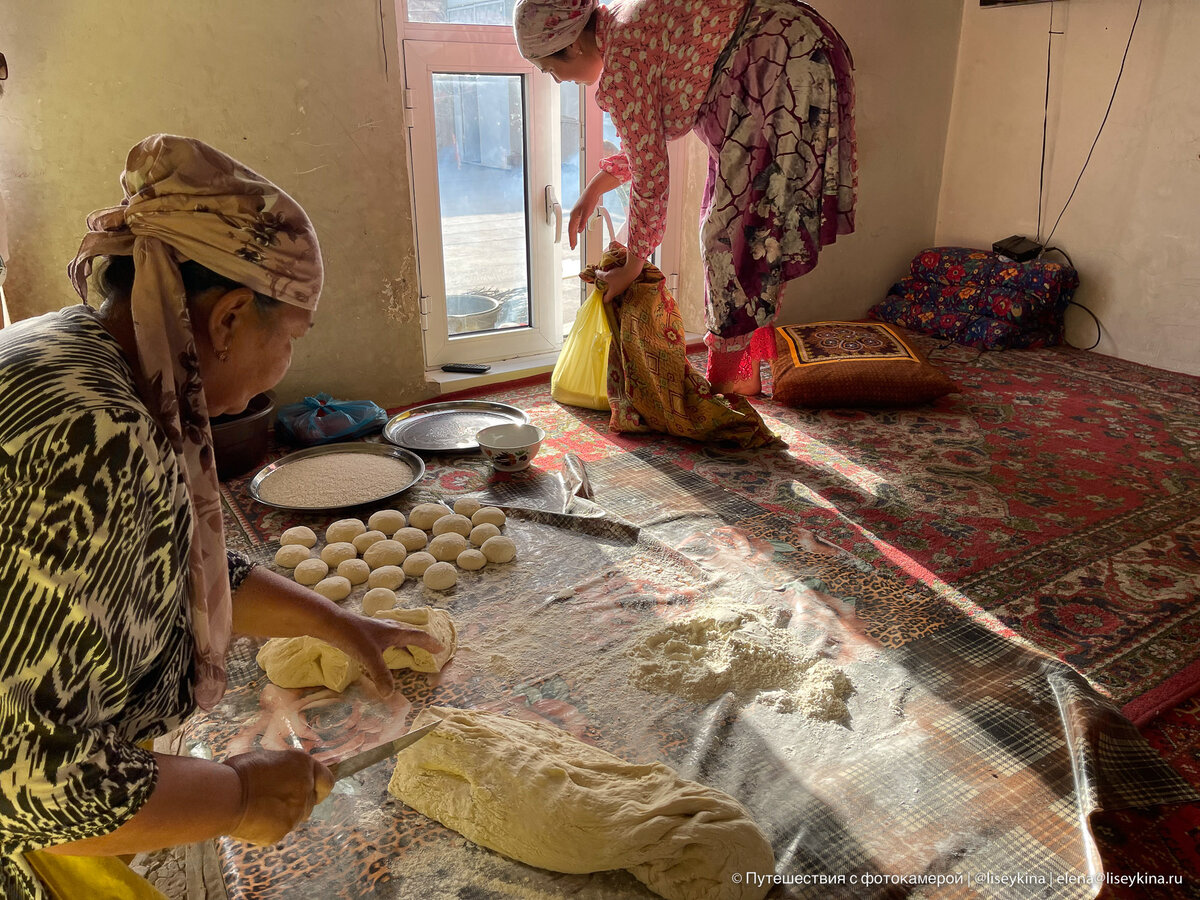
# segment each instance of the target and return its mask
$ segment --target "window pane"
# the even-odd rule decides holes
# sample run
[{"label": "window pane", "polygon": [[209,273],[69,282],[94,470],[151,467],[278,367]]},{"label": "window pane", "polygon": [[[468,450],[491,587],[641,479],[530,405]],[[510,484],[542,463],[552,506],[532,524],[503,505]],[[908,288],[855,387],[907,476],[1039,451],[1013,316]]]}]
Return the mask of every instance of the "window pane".
[{"label": "window pane", "polygon": [[572,208],[579,198],[582,190],[580,139],[581,131],[580,111],[581,89],[574,83],[562,83],[560,87],[561,200],[564,231],[561,243],[562,261],[560,299],[563,315],[564,336],[569,331],[584,297],[585,284],[578,276],[582,268],[583,236],[572,251],[566,235],[566,228]]},{"label": "window pane", "polygon": [[408,20],[412,22],[444,24],[512,25],[515,0],[408,0]]},{"label": "window pane", "polygon": [[448,326],[451,335],[530,325],[525,202],[525,132],[520,75],[433,74],[433,89]]}]

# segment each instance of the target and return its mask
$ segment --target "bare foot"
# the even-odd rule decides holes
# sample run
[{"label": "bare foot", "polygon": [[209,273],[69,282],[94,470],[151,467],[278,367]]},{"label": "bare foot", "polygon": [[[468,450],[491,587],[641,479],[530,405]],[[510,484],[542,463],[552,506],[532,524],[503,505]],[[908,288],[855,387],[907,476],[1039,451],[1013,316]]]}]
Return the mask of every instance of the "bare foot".
[{"label": "bare foot", "polygon": [[744,379],[739,379],[726,382],[712,382],[712,388],[715,393],[726,394],[735,394],[745,396],[755,396],[761,393],[762,387],[760,372],[755,371],[752,376]]}]

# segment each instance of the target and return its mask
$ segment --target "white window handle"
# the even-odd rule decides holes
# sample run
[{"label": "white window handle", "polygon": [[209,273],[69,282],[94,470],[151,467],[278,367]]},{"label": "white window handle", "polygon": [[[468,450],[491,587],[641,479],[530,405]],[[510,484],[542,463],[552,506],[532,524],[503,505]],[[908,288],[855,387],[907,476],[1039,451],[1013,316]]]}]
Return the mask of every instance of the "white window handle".
[{"label": "white window handle", "polygon": [[545,194],[546,216],[548,225],[553,222],[555,229],[554,243],[559,243],[561,239],[562,229],[562,208],[556,197],[554,189],[552,185],[545,185]]},{"label": "white window handle", "polygon": [[[602,205],[597,205],[595,212],[595,218],[600,219],[607,225],[610,237],[610,241],[616,241],[616,234],[609,211]],[[601,228],[601,239],[603,242],[603,228]],[[605,249],[608,247],[605,244]]]}]

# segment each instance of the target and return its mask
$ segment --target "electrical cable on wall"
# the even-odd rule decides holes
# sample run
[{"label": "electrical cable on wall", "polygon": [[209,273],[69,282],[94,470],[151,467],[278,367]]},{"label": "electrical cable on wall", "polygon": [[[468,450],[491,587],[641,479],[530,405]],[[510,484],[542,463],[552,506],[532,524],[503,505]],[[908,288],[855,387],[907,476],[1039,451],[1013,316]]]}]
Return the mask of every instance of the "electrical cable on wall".
[{"label": "electrical cable on wall", "polygon": [[1143,0],[1139,0],[1128,39],[1107,108],[1095,138],[1088,153],[1082,168],[1069,196],[1044,243],[1048,245],[1076,192],[1089,163],[1110,115],[1124,70],[1128,55],[1140,16]]},{"label": "electrical cable on wall", "polygon": [[[1055,3],[1051,0],[1050,23],[1047,46],[1047,69],[1042,144],[1041,168],[1039,179],[1037,242],[1043,246],[1038,255],[1039,260],[1046,252],[1057,252],[1064,256],[1071,267],[1075,268],[1073,262],[1067,253],[1060,248],[1049,246],[1051,240],[1078,188],[1109,118],[1124,71],[1129,52],[1140,17],[1143,0],[1139,0],[1121,62],[1104,116],[1071,192],[1044,242],[1041,238],[1042,216],[1044,201],[1045,167],[1051,70],[1051,55],[1053,36],[1063,32],[1055,32],[1053,27]],[[1097,332],[1095,340],[1089,347],[1076,349],[1091,350],[1100,344],[1103,332],[1101,324],[1094,312],[1084,305],[1072,299],[1068,305],[1076,306],[1088,313],[1094,321]]]}]

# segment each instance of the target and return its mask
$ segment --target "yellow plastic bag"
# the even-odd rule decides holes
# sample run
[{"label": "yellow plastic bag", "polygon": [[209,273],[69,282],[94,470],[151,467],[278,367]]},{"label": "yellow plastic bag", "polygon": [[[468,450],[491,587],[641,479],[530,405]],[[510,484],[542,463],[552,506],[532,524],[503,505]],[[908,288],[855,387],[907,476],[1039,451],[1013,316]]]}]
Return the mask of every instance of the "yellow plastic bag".
[{"label": "yellow plastic bag", "polygon": [[565,341],[551,377],[551,396],[557,401],[564,404],[606,411],[610,409],[607,391],[607,376],[608,354],[612,339],[612,334],[601,293],[594,288],[581,308]]}]

